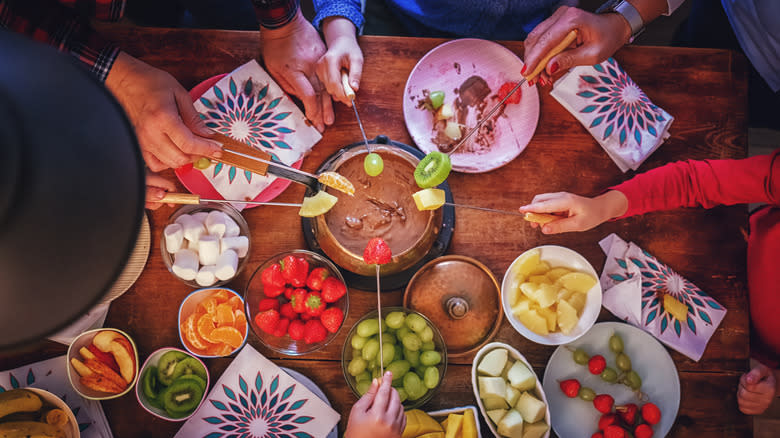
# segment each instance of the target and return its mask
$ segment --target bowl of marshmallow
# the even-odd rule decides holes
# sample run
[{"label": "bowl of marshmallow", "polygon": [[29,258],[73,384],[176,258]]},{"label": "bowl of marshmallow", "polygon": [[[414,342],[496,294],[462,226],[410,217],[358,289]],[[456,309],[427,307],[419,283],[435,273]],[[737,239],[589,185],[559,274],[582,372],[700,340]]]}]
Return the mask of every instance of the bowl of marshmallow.
[{"label": "bowl of marshmallow", "polygon": [[161,243],[162,257],[169,271],[186,284],[195,287],[221,286],[227,283],[240,273],[244,266],[251,246],[248,226],[240,212],[228,204],[214,203],[184,206],[172,214],[162,234]]}]

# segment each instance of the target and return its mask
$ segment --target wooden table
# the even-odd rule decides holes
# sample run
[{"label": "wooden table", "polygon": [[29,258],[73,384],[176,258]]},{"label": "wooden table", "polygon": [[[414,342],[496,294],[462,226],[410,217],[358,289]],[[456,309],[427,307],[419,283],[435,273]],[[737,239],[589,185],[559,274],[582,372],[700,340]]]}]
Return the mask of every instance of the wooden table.
[{"label": "wooden table", "polygon": [[[748,365],[749,320],[745,271],[746,247],[739,230],[748,224],[744,205],[707,210],[693,209],[656,213],[602,225],[589,232],[546,237],[514,217],[458,209],[455,232],[448,253],[470,255],[487,265],[499,280],[513,259],[526,249],[539,245],[559,244],[581,252],[599,272],[606,259],[596,242],[613,232],[643,247],[723,303],[729,311],[698,363],[670,350],[679,372],[682,396],[679,413],[671,437],[752,436],[752,419],[738,412],[735,395],[739,377]],[[746,151],[746,64],[744,58],[729,51],[644,47],[627,47],[616,54],[616,58],[655,103],[675,116],[670,138],[639,169],[648,170],[677,159],[744,158]],[[622,174],[585,129],[545,89],[541,90],[540,120],[534,137],[519,158],[495,171],[478,175],[453,173],[448,180],[458,202],[500,208],[523,205],[538,193],[563,190],[592,195],[631,176]],[[129,53],[174,75],[187,89],[213,75],[228,72],[259,55],[257,32],[170,30],[117,27],[104,30]],[[167,272],[160,255],[159,236],[172,209],[165,207],[149,214],[152,231],[152,249],[146,268],[134,286],[112,304],[105,326],[122,328],[134,336],[142,359],[161,346],[180,346],[177,331],[177,309],[182,299],[192,290]],[[397,141],[413,145],[402,116],[402,94],[405,81],[418,59],[445,40],[392,37],[361,37],[360,42],[366,59],[358,100],[368,137],[383,134]],[[299,358],[283,357],[263,347],[252,334],[248,343],[279,364],[305,373],[319,385],[342,416],[341,431],[355,398],[344,382],[339,359],[348,330],[358,318],[375,307],[375,294],[351,289],[349,316],[337,339],[321,351]],[[254,208],[244,211],[255,243],[245,271],[228,285],[241,293],[254,269],[270,256],[282,251],[306,247],[295,209]],[[132,394],[102,404],[116,437],[171,437],[181,425],[163,421],[146,414]],[[342,146],[361,140],[352,109],[336,104],[336,120],[304,162],[303,170],[311,171]],[[442,387],[426,408],[430,410],[476,403],[470,383],[472,355],[451,360]],[[521,337],[505,320],[494,340],[510,343],[524,353],[540,377],[554,348],[535,344]],[[63,346],[46,344],[0,359],[1,370],[64,353]],[[294,184],[277,199],[282,202],[301,202],[304,187]],[[207,360],[213,381],[218,378],[231,359]],[[400,305],[403,291],[384,293],[383,305]],[[502,43],[522,58],[523,45],[518,41]],[[599,320],[615,320],[603,308]],[[491,434],[483,424],[484,437]]]}]

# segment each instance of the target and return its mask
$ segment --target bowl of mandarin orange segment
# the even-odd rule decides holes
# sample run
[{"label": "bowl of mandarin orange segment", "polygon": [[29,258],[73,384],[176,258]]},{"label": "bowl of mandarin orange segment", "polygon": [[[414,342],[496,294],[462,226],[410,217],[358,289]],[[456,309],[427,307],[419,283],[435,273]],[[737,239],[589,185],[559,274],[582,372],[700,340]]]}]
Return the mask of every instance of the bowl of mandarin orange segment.
[{"label": "bowl of mandarin orange segment", "polygon": [[192,292],[182,301],[179,311],[179,334],[181,342],[185,349],[194,355],[204,358],[222,357],[231,355],[244,346],[247,340],[248,325],[246,316],[244,312],[244,298],[230,288],[212,288],[200,289]]}]

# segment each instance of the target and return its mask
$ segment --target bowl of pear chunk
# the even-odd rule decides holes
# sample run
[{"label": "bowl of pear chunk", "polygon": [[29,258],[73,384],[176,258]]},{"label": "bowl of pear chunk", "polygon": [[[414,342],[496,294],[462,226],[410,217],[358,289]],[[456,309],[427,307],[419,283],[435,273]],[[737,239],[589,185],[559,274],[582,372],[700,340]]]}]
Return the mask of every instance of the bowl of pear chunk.
[{"label": "bowl of pear chunk", "polygon": [[500,342],[493,342],[482,347],[475,356],[472,368],[472,385],[479,408],[489,427],[495,436],[511,438],[548,438],[550,434],[550,413],[546,397],[541,383],[530,365],[521,353],[511,346]]}]

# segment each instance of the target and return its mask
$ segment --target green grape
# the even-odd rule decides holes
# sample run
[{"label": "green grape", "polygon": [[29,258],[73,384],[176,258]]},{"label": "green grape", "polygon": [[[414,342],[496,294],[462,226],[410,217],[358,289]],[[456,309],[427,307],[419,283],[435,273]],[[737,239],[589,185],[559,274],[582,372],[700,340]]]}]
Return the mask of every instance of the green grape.
[{"label": "green grape", "polygon": [[419,351],[422,345],[422,342],[418,336],[412,333],[409,333],[401,339],[402,342],[405,349],[412,351]]},{"label": "green grape", "polygon": [[416,373],[410,372],[405,374],[403,378],[403,389],[407,392],[409,399],[414,400],[418,399],[427,392],[427,390],[420,377]]},{"label": "green grape", "polygon": [[596,395],[595,391],[590,388],[586,387],[582,387],[579,389],[578,396],[579,398],[585,401],[591,401],[594,399]]},{"label": "green grape", "polygon": [[396,331],[396,336],[398,340],[402,340],[406,335],[412,333],[412,332],[409,328],[404,325]]},{"label": "green grape", "polygon": [[200,157],[200,158],[194,161],[193,164],[193,168],[200,170],[204,170],[208,168],[211,164],[211,162],[208,158],[204,157]]},{"label": "green grape", "polygon": [[402,346],[398,346],[395,348],[395,352],[394,356],[393,361],[403,360],[404,359],[404,355]]},{"label": "green grape", "polygon": [[367,392],[371,385],[371,380],[366,380],[368,381],[362,381],[357,383],[356,388],[358,392],[361,396],[365,394]]},{"label": "green grape", "polygon": [[418,375],[419,378],[422,379],[424,378],[424,372],[426,367],[425,367],[421,365],[418,367],[416,367],[412,369],[413,372]]},{"label": "green grape", "polygon": [[379,332],[379,324],[377,319],[368,319],[359,323],[356,330],[358,335],[365,338],[371,337]]},{"label": "green grape", "polygon": [[439,382],[440,376],[438,368],[432,366],[427,368],[424,373],[423,381],[426,388],[431,389],[435,388]]},{"label": "green grape", "polygon": [[619,353],[616,359],[616,361],[617,367],[622,371],[631,371],[632,367],[631,361],[629,357],[629,356],[624,353]]},{"label": "green grape", "polygon": [[348,365],[348,373],[352,376],[357,376],[365,371],[367,366],[367,362],[360,357],[355,357]]},{"label": "green grape", "polygon": [[363,372],[357,375],[356,377],[356,381],[359,382],[367,380],[369,381],[371,380],[371,376],[368,371],[363,371]]},{"label": "green grape", "polygon": [[640,389],[642,385],[642,381],[641,378],[636,371],[632,370],[627,373],[625,380],[625,384],[635,391]]},{"label": "green grape", "polygon": [[427,323],[425,321],[420,315],[416,314],[410,314],[406,316],[405,325],[416,333],[420,333],[427,327]]},{"label": "green grape", "polygon": [[382,341],[383,343],[396,344],[397,342],[396,336],[393,333],[389,332],[383,332],[382,335]]},{"label": "green grape", "polygon": [[419,333],[420,339],[424,342],[428,342],[433,340],[434,335],[433,331],[430,326],[425,325],[427,326]]},{"label": "green grape", "polygon": [[441,354],[436,351],[425,351],[420,354],[420,364],[427,366],[433,366],[439,364],[441,361]]},{"label": "green grape", "polygon": [[445,93],[442,91],[433,91],[427,96],[433,109],[436,110],[444,103]]},{"label": "green grape", "polygon": [[584,365],[588,363],[589,359],[590,359],[588,354],[582,349],[577,348],[573,353],[573,359],[577,364]]},{"label": "green grape", "polygon": [[385,368],[393,361],[395,354],[395,345],[388,343],[382,343],[382,363]]},{"label": "green grape", "polygon": [[382,173],[383,169],[383,161],[380,155],[374,152],[367,154],[364,160],[364,169],[367,174],[372,177],[377,176]]},{"label": "green grape", "polygon": [[397,390],[403,388],[403,379],[393,379],[391,383],[391,386]]},{"label": "green grape", "polygon": [[420,365],[420,355],[421,355],[420,351],[414,351],[406,349],[404,349],[404,355],[405,359],[409,362],[412,367],[415,367]]},{"label": "green grape", "polygon": [[351,340],[351,345],[354,349],[359,350],[361,350],[364,346],[367,340],[365,337],[354,335]]},{"label": "green grape", "polygon": [[372,371],[373,371],[379,368],[378,365],[378,360],[376,355],[374,358],[368,361],[367,360],[368,368]]},{"label": "green grape", "polygon": [[607,367],[602,372],[600,376],[602,380],[607,381],[605,382],[613,383],[617,381],[618,375],[616,371],[613,368]]},{"label": "green grape", "polygon": [[609,342],[609,346],[610,350],[617,354],[622,353],[624,346],[622,339],[619,334],[615,333],[610,337]]},{"label": "green grape", "polygon": [[405,313],[400,311],[390,312],[385,318],[385,321],[389,328],[394,329],[398,329],[402,327],[404,323],[405,319]]},{"label": "green grape", "polygon": [[404,375],[410,370],[411,366],[409,362],[405,360],[398,360],[391,363],[386,367],[386,371],[391,371],[393,375],[393,381],[395,381],[403,378]]},{"label": "green grape", "polygon": [[429,342],[423,342],[421,345],[421,350],[424,351],[431,351],[435,350],[436,346],[435,345],[432,341],[427,341]]},{"label": "green grape", "polygon": [[379,342],[376,338],[371,338],[373,339],[368,340],[362,350],[362,358],[367,361],[371,360],[377,356],[380,347]]},{"label": "green grape", "polygon": [[403,387],[399,387],[401,388],[397,388],[400,400],[403,403],[408,397],[408,395],[406,391]]}]

